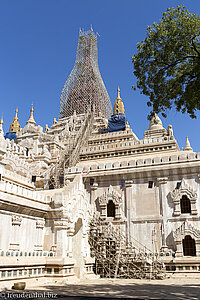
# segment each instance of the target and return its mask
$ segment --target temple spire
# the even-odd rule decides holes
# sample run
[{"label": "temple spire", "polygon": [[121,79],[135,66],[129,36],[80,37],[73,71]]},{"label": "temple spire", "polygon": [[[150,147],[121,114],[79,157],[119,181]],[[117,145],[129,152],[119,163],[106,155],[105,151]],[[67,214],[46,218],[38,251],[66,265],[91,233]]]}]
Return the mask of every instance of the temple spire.
[{"label": "temple spire", "polygon": [[144,136],[145,138],[162,137],[166,135],[168,135],[172,136],[173,134],[172,127],[169,128],[171,129],[167,131],[163,126],[162,122],[158,115],[154,112],[152,117],[149,123],[149,128],[146,132],[145,130]]},{"label": "temple spire", "polygon": [[80,30],[79,35],[75,64],[73,69],[66,81],[61,94],[60,101],[60,111],[59,118],[74,116],[73,115],[75,109],[77,115],[86,114],[90,109],[97,114],[101,113],[104,117],[109,118],[112,113],[112,107],[110,99],[103,81],[100,72],[98,65],[97,37],[97,36],[91,28],[90,30],[86,31]]},{"label": "temple spire", "polygon": [[191,146],[187,135],[186,137],[186,142],[185,149],[183,150],[188,151],[193,151],[192,147]]},{"label": "temple spire", "polygon": [[115,101],[113,110],[113,114],[117,114],[121,113],[125,114],[125,112],[124,105],[120,96],[120,89],[118,85],[117,93],[117,97]]},{"label": "temple spire", "polygon": [[3,112],[2,115],[0,122],[0,135],[3,136],[4,136],[3,127]]},{"label": "temple spire", "polygon": [[19,120],[18,117],[18,108],[16,108],[15,115],[15,117],[14,117],[12,122],[11,123],[9,128],[9,132],[16,132],[20,130],[20,124],[18,120]]},{"label": "temple spire", "polygon": [[34,121],[33,111],[34,113],[33,105],[34,104],[32,104],[30,116],[27,122],[25,123],[27,124],[31,124],[29,125],[35,126],[36,124],[35,119]]}]

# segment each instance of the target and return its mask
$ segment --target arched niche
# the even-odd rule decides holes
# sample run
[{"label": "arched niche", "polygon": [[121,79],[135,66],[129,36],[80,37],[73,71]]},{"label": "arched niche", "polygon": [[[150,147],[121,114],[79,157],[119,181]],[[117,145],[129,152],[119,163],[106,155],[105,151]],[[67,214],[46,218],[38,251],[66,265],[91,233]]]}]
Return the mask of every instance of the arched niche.
[{"label": "arched niche", "polygon": [[[116,219],[120,219],[121,217],[121,211],[120,207],[121,203],[121,198],[118,194],[118,193],[113,190],[112,187],[109,187],[108,191],[104,192],[103,195],[98,198],[100,209],[101,207],[101,217],[105,218],[108,217],[112,217]],[[111,212],[112,209],[112,214]]]},{"label": "arched niche", "polygon": [[[198,229],[193,225],[187,221],[184,221],[182,225],[173,232],[174,239],[176,246],[176,256],[180,257],[187,256],[200,256],[200,230]],[[191,255],[187,255],[188,253],[193,254]]]},{"label": "arched niche", "polygon": [[[197,213],[196,203],[197,201],[197,193],[188,185],[184,179],[182,179],[180,187],[173,190],[170,194],[172,200],[174,204],[174,216],[178,216],[184,213],[183,211],[182,213],[181,202],[181,201],[185,201],[186,206],[187,204],[187,208],[188,214],[190,210],[190,214],[192,215],[196,215]],[[189,207],[190,205],[190,209]]]}]

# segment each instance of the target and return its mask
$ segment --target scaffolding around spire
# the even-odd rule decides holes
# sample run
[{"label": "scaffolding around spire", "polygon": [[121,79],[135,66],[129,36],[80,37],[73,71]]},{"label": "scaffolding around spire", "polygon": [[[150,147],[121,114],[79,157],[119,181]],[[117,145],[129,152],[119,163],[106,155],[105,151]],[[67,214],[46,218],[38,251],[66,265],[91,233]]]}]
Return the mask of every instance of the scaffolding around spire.
[{"label": "scaffolding around spire", "polygon": [[99,69],[98,65],[97,42],[97,36],[92,29],[87,31],[80,30],[79,35],[78,45],[76,54],[76,58],[74,67],[65,84],[62,91],[60,101],[60,111],[59,118],[67,117],[72,116],[75,110],[79,114],[86,113],[90,109],[97,113],[101,112],[100,113],[107,118],[111,116],[112,112],[112,107],[110,99],[102,79]]}]

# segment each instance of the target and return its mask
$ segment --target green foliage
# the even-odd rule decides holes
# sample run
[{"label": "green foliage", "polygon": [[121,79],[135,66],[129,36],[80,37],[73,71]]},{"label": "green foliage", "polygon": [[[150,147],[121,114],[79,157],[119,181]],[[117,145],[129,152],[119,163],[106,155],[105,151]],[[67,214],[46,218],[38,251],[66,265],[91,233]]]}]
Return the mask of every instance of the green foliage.
[{"label": "green foliage", "polygon": [[181,5],[176,8],[171,8],[167,9],[159,23],[154,23],[148,27],[145,40],[137,44],[137,53],[131,58],[134,66],[134,73],[137,78],[137,86],[140,90],[142,94],[147,95],[149,98],[147,105],[152,107],[153,111],[157,113],[161,111],[164,118],[166,115],[165,111],[175,105],[176,109],[183,113],[187,112],[192,118],[196,118],[195,111],[200,109],[200,17],[190,13]]}]

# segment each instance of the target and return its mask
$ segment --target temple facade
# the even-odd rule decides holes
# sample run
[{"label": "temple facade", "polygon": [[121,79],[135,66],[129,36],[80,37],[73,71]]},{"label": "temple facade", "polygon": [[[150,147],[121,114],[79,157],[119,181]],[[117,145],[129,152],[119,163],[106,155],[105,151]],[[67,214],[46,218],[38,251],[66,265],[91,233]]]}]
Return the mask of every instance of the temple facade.
[{"label": "temple facade", "polygon": [[[58,281],[65,283],[76,278],[90,278],[98,275],[108,277],[107,269],[112,277],[123,276],[140,278],[145,276],[145,270],[157,263],[162,264],[162,269],[171,276],[197,276],[200,272],[200,226],[199,222],[200,210],[200,153],[194,153],[187,136],[185,150],[180,150],[173,132],[172,125],[165,129],[160,118],[155,113],[143,138],[139,139],[130,127],[125,117],[125,108],[118,89],[118,94],[114,104],[112,120],[117,125],[109,132],[110,100],[97,67],[97,54],[88,52],[85,43],[88,37],[95,39],[94,32],[84,35],[82,31],[79,38],[79,55],[76,60],[80,59],[80,55],[84,55],[84,61],[79,62],[83,71],[77,82],[79,92],[84,87],[88,94],[84,96],[84,108],[77,111],[77,102],[80,106],[81,95],[76,88],[76,80],[73,80],[73,88],[68,89],[66,81],[61,97],[61,110],[59,119],[54,118],[52,126],[45,125],[45,129],[35,123],[33,106],[25,127],[21,126],[17,114],[17,110],[9,131],[4,135],[2,118],[0,124],[0,286],[11,287],[15,281],[25,281],[30,286],[38,283],[38,278],[42,284]],[[88,90],[84,64],[93,68],[93,80],[96,84],[90,84]],[[133,258],[132,264],[125,262],[125,257]],[[85,103],[89,93],[90,103]],[[96,71],[92,66],[96,64]]]}]

